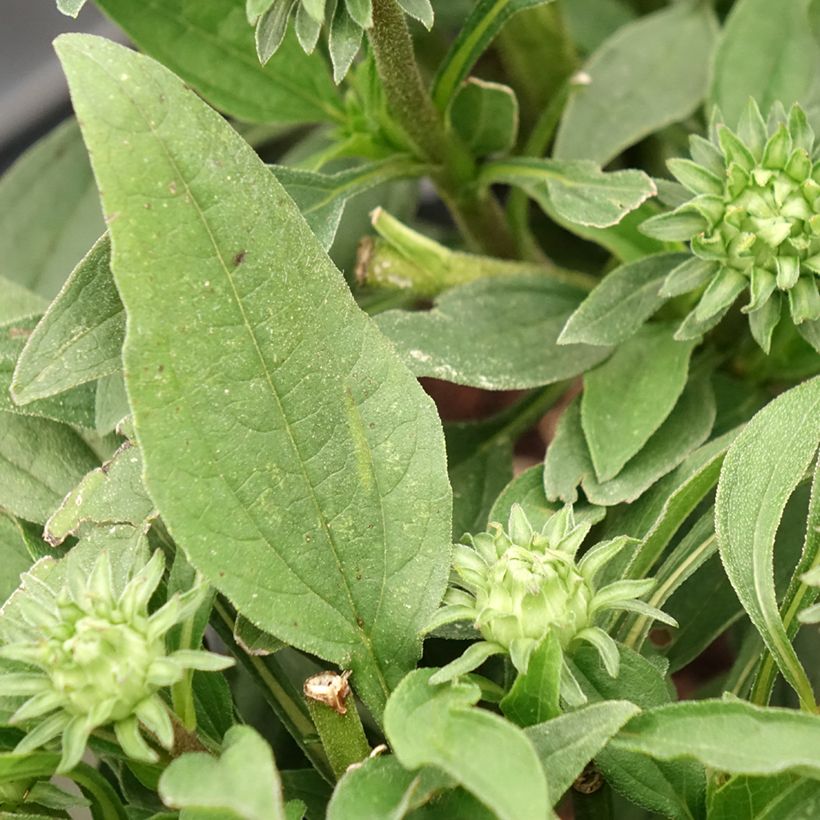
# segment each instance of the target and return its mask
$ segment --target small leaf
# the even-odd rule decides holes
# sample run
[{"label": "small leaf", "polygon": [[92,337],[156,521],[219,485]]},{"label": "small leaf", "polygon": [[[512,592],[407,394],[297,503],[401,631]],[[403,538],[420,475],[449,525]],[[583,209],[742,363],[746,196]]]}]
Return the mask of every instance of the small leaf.
[{"label": "small leaf", "polygon": [[328,43],[331,60],[333,67],[333,78],[337,85],[344,79],[360,47],[363,36],[362,28],[353,21],[348,12],[345,0],[336,0],[336,8],[331,21]]},{"label": "small leaf", "polygon": [[385,729],[389,743],[402,765],[411,770],[430,764],[444,771],[478,798],[502,820],[520,820],[524,817],[555,817],[549,808],[545,776],[532,746],[521,730],[497,715],[474,707],[480,696],[480,690],[475,684],[463,682],[456,685],[432,686],[429,681],[435,670],[421,669],[410,673],[396,689],[385,710]]},{"label": "small leaf", "polygon": [[12,385],[12,394],[16,403],[24,405],[33,400],[50,396],[112,373],[121,368],[121,351],[125,330],[125,316],[110,270],[110,243],[105,235],[95,245],[75,269],[29,338],[16,365]]},{"label": "small leaf", "polygon": [[[517,676],[510,690],[501,701],[499,705],[505,716],[519,726],[523,727],[532,726],[560,715],[559,700],[563,652],[554,632],[550,632],[535,648],[530,656],[526,672]],[[550,771],[545,767],[548,777]]]},{"label": "small leaf", "polygon": [[695,343],[674,341],[670,327],[665,324],[649,324],[621,345],[607,361],[585,374],[581,408],[581,420],[598,481],[603,482],[617,476],[627,462],[640,451],[673,410],[687,382],[689,361]]},{"label": "small leaf", "polygon": [[608,273],[568,320],[559,338],[559,344],[582,343],[601,345],[614,345],[628,338],[666,301],[661,289],[668,276],[682,264],[686,258],[683,254],[659,254],[623,265]]},{"label": "small leaf", "polygon": [[246,726],[235,726],[226,732],[220,757],[216,759],[205,753],[188,753],[172,761],[162,774],[158,789],[163,802],[170,807],[181,809],[184,817],[198,818],[212,817],[216,811],[223,820],[286,820],[280,779],[269,745],[254,730]]},{"label": "small leaf", "polygon": [[547,212],[553,207],[561,217],[574,224],[602,228],[615,225],[657,192],[653,181],[643,172],[635,170],[604,172],[594,162],[582,160],[566,161],[520,158],[487,163],[482,172],[482,181],[486,183],[506,183],[522,188]]},{"label": "small leaf", "polygon": [[429,30],[433,27],[434,19],[434,10],[429,0],[397,0],[401,8],[409,15],[423,24]]},{"label": "small leaf", "polygon": [[256,50],[260,61],[264,66],[281,46],[287,32],[289,20],[294,6],[297,0],[273,0],[272,4],[260,17],[256,24],[255,32]]},{"label": "small leaf", "polygon": [[476,156],[481,157],[491,154],[508,152],[515,144],[518,132],[519,116],[518,102],[514,90],[507,86],[470,77],[460,88],[448,109],[449,124]]}]

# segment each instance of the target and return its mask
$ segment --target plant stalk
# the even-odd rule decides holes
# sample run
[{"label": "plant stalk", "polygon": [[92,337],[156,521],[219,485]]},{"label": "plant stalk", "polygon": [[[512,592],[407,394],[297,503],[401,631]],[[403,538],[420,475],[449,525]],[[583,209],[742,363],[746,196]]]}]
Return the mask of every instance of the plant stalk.
[{"label": "plant stalk", "polygon": [[442,167],[432,178],[440,195],[471,246],[495,256],[510,258],[515,256],[515,244],[508,228],[504,214],[494,196],[489,191],[481,192],[475,182],[477,172],[475,160],[456,135],[447,133],[442,117],[434,105],[420,74],[404,12],[395,0],[373,0],[373,24],[367,33],[391,113],[422,155],[422,159]]}]

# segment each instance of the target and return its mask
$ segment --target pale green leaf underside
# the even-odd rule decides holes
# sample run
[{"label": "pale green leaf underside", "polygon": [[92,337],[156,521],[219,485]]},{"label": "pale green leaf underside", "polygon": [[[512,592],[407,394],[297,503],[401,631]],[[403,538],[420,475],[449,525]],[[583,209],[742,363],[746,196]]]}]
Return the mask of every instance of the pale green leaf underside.
[{"label": "pale green leaf underside", "polygon": [[151,60],[98,38],[66,35],[58,44],[110,219],[114,274],[128,314],[125,367],[138,438],[145,458],[147,487],[166,523],[195,566],[251,620],[283,640],[353,670],[353,682],[373,710],[380,711],[387,694],[419,656],[417,633],[440,601],[449,568],[450,502],[441,429],[434,407],[365,315],[356,307],[343,280],[276,179],[234,131],[168,71]]}]

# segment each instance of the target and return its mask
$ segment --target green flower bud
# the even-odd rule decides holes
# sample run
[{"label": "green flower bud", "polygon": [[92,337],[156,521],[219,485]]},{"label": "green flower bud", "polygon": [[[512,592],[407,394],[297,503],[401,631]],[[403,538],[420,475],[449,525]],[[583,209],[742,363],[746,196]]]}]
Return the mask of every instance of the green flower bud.
[{"label": "green flower bud", "polygon": [[[768,352],[772,333],[781,316],[781,306],[788,304],[795,325],[820,319],[820,292],[818,288],[820,245],[820,162],[814,163],[815,136],[801,108],[795,105],[787,117],[781,106],[774,108],[766,124],[755,102],[751,99],[735,133],[720,122],[713,128],[710,141],[696,135],[690,139],[691,159],[672,159],[668,164],[671,174],[694,196],[675,210],[646,220],[640,230],[664,241],[688,241],[698,262],[687,261],[670,273],[662,291],[668,297],[703,288],[700,302],[680,327],[677,338],[691,338],[713,327],[729,309],[739,294],[748,288],[751,297],[743,311],[749,315],[752,336]],[[789,298],[779,298],[778,291]]]},{"label": "green flower bud", "polygon": [[166,706],[157,691],[181,680],[188,669],[219,670],[232,665],[231,659],[203,651],[181,650],[168,655],[164,635],[176,624],[191,617],[202,602],[203,588],[175,596],[151,615],[147,606],[164,573],[164,555],[157,550],[146,564],[132,576],[119,596],[114,593],[109,553],[102,552],[89,576],[84,575],[79,565],[67,561],[65,584],[56,590],[38,578],[36,566],[21,578],[21,585],[6,604],[17,616],[6,630],[14,639],[0,648],[0,658],[24,664],[26,671],[6,673],[0,679],[0,696],[31,696],[11,717],[11,723],[27,726],[30,731],[17,747],[19,753],[29,752],[62,734],[62,757],[58,771],[66,772],[78,764],[92,730],[112,723],[120,745],[130,757],[151,762],[158,758],[140,734],[139,723],[153,733],[159,743],[169,749],[173,743],[173,727]]},{"label": "green flower bud", "polygon": [[491,524],[489,531],[468,537],[470,545],[455,545],[452,586],[445,596],[445,602],[425,631],[456,621],[472,620],[484,640],[483,644],[473,645],[466,654],[436,674],[434,682],[442,682],[474,668],[490,655],[499,652],[508,653],[519,672],[525,673],[532,650],[549,634],[555,635],[562,650],[571,651],[576,644],[585,641],[598,648],[612,676],[617,674],[617,650],[611,638],[596,624],[602,612],[615,609],[637,611],[674,626],[675,622],[663,613],[638,600],[654,586],[653,580],[620,581],[598,589],[595,580],[599,572],[631,539],[623,537],[595,545],[576,561],[576,555],[591,527],[589,523],[576,523],[571,505],[549,517],[541,531],[533,530],[522,508],[516,504],[512,509],[506,530],[499,524]]}]

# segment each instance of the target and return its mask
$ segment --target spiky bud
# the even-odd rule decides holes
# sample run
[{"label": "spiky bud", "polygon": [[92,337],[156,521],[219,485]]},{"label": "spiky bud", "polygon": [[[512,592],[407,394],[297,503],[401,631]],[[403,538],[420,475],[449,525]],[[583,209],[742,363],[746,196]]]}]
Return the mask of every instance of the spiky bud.
[{"label": "spiky bud", "polygon": [[674,626],[674,620],[638,599],[653,588],[654,579],[617,581],[598,590],[596,583],[598,573],[631,539],[622,537],[597,544],[576,561],[576,555],[591,527],[591,523],[576,523],[572,507],[567,506],[550,517],[540,531],[534,530],[522,508],[516,504],[512,509],[506,530],[498,523],[490,524],[490,531],[467,537],[470,543],[456,545],[453,582],[444,597],[444,603],[425,632],[455,621],[472,621],[484,640],[468,649],[466,654],[436,674],[434,682],[441,682],[476,667],[491,654],[507,653],[520,673],[526,672],[532,650],[549,634],[554,634],[563,652],[571,651],[579,643],[588,642],[598,649],[610,674],[616,676],[618,669],[618,652],[613,640],[598,624],[602,613],[613,610],[635,611]]},{"label": "spiky bud", "polygon": [[20,586],[4,607],[5,633],[13,638],[0,648],[0,658],[26,665],[23,671],[0,675],[0,696],[31,696],[13,715],[10,722],[30,729],[16,749],[20,753],[31,751],[62,735],[62,758],[57,771],[66,772],[78,764],[92,730],[112,723],[120,745],[131,758],[152,762],[158,757],[140,734],[140,725],[148,729],[162,746],[171,749],[174,735],[172,721],[158,691],[183,679],[187,669],[214,671],[232,666],[232,660],[206,651],[180,650],[167,655],[165,635],[174,625],[191,617],[202,602],[202,588],[174,596],[151,615],[147,606],[165,571],[160,550],[132,577],[119,595],[115,595],[109,554],[103,550],[89,575],[68,559],[64,585],[55,590],[37,576],[37,565],[22,577]]},{"label": "spiky bud", "polygon": [[820,319],[820,293],[817,286],[820,269],[820,162],[816,162],[815,135],[802,109],[795,104],[788,116],[780,104],[773,107],[765,123],[756,103],[751,99],[735,133],[721,122],[712,127],[710,141],[695,135],[690,139],[691,159],[673,159],[667,164],[673,176],[694,196],[673,211],[651,218],[642,224],[641,231],[660,240],[689,241],[693,257],[670,272],[661,293],[671,297],[697,289],[703,291],[699,302],[678,330],[677,339],[694,338],[717,324],[743,290],[751,294],[742,311],[748,314],[752,335],[765,351],[769,350],[772,332],[780,320],[783,305],[787,303],[795,325]]},{"label": "spiky bud", "polygon": [[[264,64],[278,49],[284,39],[289,20],[292,16],[296,36],[303,50],[310,55],[315,50],[323,25],[328,33],[330,54],[336,82],[341,82],[359,50],[365,31],[373,26],[373,0],[246,0],[247,17],[250,23],[256,27],[257,54]],[[407,14],[423,23],[428,29],[432,28],[434,13],[430,0],[397,0],[399,7]]]}]

